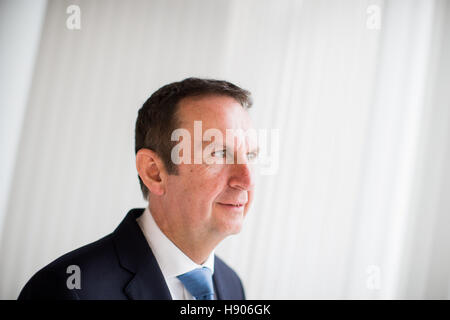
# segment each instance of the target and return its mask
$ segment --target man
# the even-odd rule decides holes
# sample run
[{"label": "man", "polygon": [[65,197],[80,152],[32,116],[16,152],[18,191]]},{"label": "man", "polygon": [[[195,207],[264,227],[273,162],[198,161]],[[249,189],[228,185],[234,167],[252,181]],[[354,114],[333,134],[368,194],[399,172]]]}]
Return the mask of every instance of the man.
[{"label": "man", "polygon": [[249,136],[235,133],[252,131],[252,126],[247,110],[252,104],[249,92],[225,81],[191,78],[169,84],[156,91],[144,104],[138,113],[135,136],[136,166],[143,195],[150,205],[144,209],[132,209],[114,232],[95,242],[63,255],[36,273],[21,291],[18,299],[246,299],[241,281],[235,272],[214,254],[215,247],[229,235],[238,233],[252,201],[254,188],[253,165],[252,161],[257,155],[256,141]]}]

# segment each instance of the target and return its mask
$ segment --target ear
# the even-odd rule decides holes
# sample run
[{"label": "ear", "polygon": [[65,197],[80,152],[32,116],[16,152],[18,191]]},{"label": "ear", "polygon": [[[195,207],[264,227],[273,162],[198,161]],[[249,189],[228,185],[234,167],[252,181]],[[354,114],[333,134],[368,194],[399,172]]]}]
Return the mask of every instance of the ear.
[{"label": "ear", "polygon": [[140,177],[150,192],[156,195],[163,195],[165,192],[165,177],[167,176],[164,165],[162,161],[158,155],[153,151],[149,149],[143,148],[137,152],[136,157],[136,168]]}]

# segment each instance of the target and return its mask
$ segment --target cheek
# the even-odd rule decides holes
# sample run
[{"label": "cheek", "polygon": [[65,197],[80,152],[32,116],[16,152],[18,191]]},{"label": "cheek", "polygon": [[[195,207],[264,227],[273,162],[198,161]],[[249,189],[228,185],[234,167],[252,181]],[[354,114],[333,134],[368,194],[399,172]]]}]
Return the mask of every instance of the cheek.
[{"label": "cheek", "polygon": [[202,199],[206,202],[210,202],[214,200],[226,186],[226,175],[224,171],[224,167],[220,165],[203,165],[187,165],[183,170],[184,172],[179,171],[183,176],[183,182],[184,188],[183,192],[186,195],[196,199]]}]

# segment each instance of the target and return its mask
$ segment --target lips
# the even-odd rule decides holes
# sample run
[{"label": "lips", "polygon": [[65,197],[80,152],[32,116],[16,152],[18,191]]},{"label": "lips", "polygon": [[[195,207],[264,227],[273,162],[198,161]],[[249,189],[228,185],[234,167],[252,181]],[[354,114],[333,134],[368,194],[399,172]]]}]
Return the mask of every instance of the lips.
[{"label": "lips", "polygon": [[246,204],[244,203],[238,203],[240,202],[234,203],[226,203],[218,202],[219,204],[231,207],[234,207],[239,208],[244,206]]}]

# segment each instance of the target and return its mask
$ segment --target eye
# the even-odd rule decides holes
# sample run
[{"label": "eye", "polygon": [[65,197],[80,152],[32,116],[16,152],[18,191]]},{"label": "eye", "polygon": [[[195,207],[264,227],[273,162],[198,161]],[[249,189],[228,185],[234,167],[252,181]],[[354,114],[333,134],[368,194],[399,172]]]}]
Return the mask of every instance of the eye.
[{"label": "eye", "polygon": [[252,153],[248,153],[247,156],[248,160],[253,161],[251,160],[255,160],[258,156],[259,155],[255,152],[250,152]]},{"label": "eye", "polygon": [[218,151],[214,151],[212,154],[213,157],[218,157],[223,158],[226,154],[226,150],[216,150]]}]

